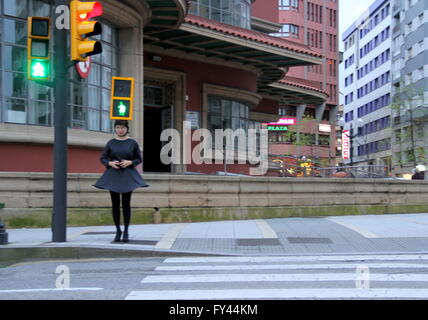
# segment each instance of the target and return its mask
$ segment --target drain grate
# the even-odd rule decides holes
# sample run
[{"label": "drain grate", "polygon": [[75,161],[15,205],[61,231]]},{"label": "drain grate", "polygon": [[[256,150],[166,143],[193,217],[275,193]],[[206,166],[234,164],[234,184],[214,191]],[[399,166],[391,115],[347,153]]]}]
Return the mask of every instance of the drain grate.
[{"label": "drain grate", "polygon": [[129,240],[128,244],[144,245],[156,245],[158,242],[159,241],[147,240]]},{"label": "drain grate", "polygon": [[[158,242],[159,241],[145,240],[129,240],[126,244],[143,245],[156,245]],[[121,241],[120,242],[116,242],[112,241],[109,243],[114,244],[125,244],[125,243]]]},{"label": "drain grate", "polygon": [[236,242],[238,246],[274,246],[281,245],[279,239],[275,238],[269,239],[271,238],[268,238],[264,239],[236,239]]},{"label": "drain grate", "polygon": [[287,240],[292,244],[328,244],[332,243],[331,239],[327,238],[323,238],[305,237],[287,237]]}]

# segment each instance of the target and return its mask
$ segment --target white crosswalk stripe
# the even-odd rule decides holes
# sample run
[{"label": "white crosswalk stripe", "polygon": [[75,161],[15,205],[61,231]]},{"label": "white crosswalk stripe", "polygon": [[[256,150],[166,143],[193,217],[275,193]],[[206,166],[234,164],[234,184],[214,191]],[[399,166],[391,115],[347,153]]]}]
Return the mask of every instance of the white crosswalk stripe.
[{"label": "white crosswalk stripe", "polygon": [[281,256],[261,257],[210,257],[168,258],[154,269],[154,274],[144,277],[141,282],[141,290],[131,291],[126,300],[193,300],[240,299],[390,299],[428,299],[428,255],[343,255],[341,256],[320,256],[286,257]]}]

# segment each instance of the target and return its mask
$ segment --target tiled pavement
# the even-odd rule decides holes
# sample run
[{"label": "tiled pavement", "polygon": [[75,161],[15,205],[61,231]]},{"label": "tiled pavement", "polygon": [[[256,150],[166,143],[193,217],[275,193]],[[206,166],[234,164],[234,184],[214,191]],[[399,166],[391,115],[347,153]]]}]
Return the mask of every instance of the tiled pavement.
[{"label": "tiled pavement", "polygon": [[67,229],[67,243],[51,243],[51,229],[8,229],[10,243],[0,248],[39,248],[62,247],[97,248],[113,250],[125,250],[149,252],[189,253],[239,255],[276,255],[354,253],[370,253],[395,252],[399,253],[416,252],[428,252],[428,213],[411,214],[350,216],[319,218],[292,218],[257,220],[205,222],[196,223],[142,225],[131,225],[130,230],[130,242],[126,244],[122,243],[112,243],[115,228],[111,226],[89,227],[71,227]]}]

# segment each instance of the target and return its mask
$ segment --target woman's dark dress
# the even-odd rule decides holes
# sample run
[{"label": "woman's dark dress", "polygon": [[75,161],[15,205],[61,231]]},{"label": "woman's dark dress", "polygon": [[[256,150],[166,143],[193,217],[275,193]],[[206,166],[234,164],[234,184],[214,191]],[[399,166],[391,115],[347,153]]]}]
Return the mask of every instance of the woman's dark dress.
[{"label": "woman's dark dress", "polygon": [[[131,139],[122,140],[112,139],[106,145],[100,160],[107,169],[97,182],[93,186],[100,189],[105,189],[119,193],[126,193],[140,187],[147,187],[149,186],[135,168],[139,164],[142,162],[140,150],[138,144],[135,140]],[[114,169],[108,165],[108,161],[120,161],[122,160],[131,160],[133,164],[126,168]]]}]

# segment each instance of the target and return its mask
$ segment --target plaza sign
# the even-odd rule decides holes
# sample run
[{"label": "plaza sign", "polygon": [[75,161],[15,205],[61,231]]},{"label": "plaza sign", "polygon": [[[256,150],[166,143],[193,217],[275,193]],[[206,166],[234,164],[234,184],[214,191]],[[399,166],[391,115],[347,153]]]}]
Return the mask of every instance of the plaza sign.
[{"label": "plaza sign", "polygon": [[282,126],[284,125],[279,126],[275,125],[268,125],[267,128],[270,131],[288,131],[288,130],[287,126]]}]

